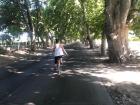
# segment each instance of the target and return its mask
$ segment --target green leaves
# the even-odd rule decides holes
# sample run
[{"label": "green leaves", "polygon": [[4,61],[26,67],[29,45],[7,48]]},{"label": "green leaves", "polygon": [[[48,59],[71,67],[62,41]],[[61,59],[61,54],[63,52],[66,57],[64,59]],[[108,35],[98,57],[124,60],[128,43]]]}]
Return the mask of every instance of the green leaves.
[{"label": "green leaves", "polygon": [[80,4],[80,3],[84,3],[85,8],[86,12],[85,17],[86,21],[90,28],[92,33],[94,33],[98,34],[102,31],[102,27],[104,18],[103,14],[104,6],[104,2],[101,0],[95,0],[97,1],[89,0],[63,0],[63,3],[62,0],[50,0],[49,6],[46,9],[46,22],[47,22],[50,29],[54,31],[57,35],[59,37],[70,37],[77,38],[81,37],[79,36],[82,30],[81,29],[83,21],[82,18],[83,15],[82,8]]},{"label": "green leaves", "polygon": [[16,0],[18,1],[12,0],[1,0],[0,9],[1,10],[0,15],[0,30],[7,29],[12,33],[24,31],[27,31],[29,22],[27,14],[27,6],[30,10],[31,16],[33,26],[37,35],[42,34],[47,31],[54,31],[55,35],[58,37],[64,38],[66,39],[71,38],[76,39],[81,37],[83,31],[81,27],[83,22],[82,18],[83,14],[82,9],[80,3],[84,3],[85,9],[85,20],[88,25],[90,29],[90,32],[96,34],[94,35],[99,35],[101,32],[104,19],[103,13],[104,9],[104,4],[103,0],[43,0],[45,1],[39,0],[27,0],[28,5],[26,5],[24,0]]},{"label": "green leaves", "polygon": [[131,7],[130,13],[128,13],[132,15],[128,15],[132,17],[130,18],[134,20],[132,22],[131,25],[132,23],[131,27],[132,25],[131,29],[135,32],[136,36],[140,37],[140,14],[139,16],[140,12],[140,0],[133,0]]},{"label": "green leaves", "polygon": [[18,4],[17,4],[13,1],[7,0],[3,0],[1,1],[0,10],[1,10],[0,15],[0,30],[6,29],[8,26],[14,26],[12,25],[19,27],[21,24],[20,10]]}]

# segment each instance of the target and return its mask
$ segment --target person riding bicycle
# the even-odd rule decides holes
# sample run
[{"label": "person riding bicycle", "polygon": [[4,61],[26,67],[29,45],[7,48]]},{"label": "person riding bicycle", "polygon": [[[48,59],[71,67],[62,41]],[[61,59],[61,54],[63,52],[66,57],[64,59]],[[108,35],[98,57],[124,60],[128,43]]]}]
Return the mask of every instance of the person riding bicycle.
[{"label": "person riding bicycle", "polygon": [[67,53],[64,48],[62,44],[61,45],[59,39],[57,39],[56,38],[55,43],[53,50],[54,54],[55,68],[56,68],[58,64],[59,66],[62,62],[62,58],[65,53],[67,56]]}]

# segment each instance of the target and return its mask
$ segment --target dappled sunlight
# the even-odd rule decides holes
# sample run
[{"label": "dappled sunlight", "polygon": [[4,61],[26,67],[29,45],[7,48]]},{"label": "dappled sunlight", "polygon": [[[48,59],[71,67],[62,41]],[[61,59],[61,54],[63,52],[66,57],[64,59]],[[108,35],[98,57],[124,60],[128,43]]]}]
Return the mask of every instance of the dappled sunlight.
[{"label": "dappled sunlight", "polygon": [[64,75],[63,76],[64,72],[63,74],[62,71],[60,76],[57,72],[53,72],[55,73],[51,73],[47,75],[52,79],[57,79],[59,77],[63,77]]},{"label": "dappled sunlight", "polygon": [[40,92],[39,91],[35,91],[34,94],[40,94]]},{"label": "dappled sunlight", "polygon": [[39,59],[31,59],[27,61],[34,62],[34,61],[38,62],[41,60]]},{"label": "dappled sunlight", "polygon": [[27,52],[26,51],[18,50],[16,51],[15,52],[15,53],[23,55],[27,54]]},{"label": "dappled sunlight", "polygon": [[[123,72],[117,72],[105,74],[95,75],[97,76],[102,77],[108,79],[114,83],[122,83],[120,82],[129,83],[134,83],[138,85],[140,85],[140,72],[125,71]],[[94,74],[92,74],[93,75],[94,77]]]},{"label": "dappled sunlight", "polygon": [[19,71],[16,69],[8,69],[7,71],[10,73],[19,74],[23,74],[24,72],[23,71]]},{"label": "dappled sunlight", "polygon": [[23,74],[25,72],[21,71],[18,71],[15,73],[19,74]]},{"label": "dappled sunlight", "polygon": [[0,57],[12,59],[17,58],[15,56],[3,55],[0,54]]},{"label": "dappled sunlight", "polygon": [[23,61],[27,59],[23,57],[18,57],[20,58],[19,61]]},{"label": "dappled sunlight", "polygon": [[27,103],[23,105],[37,105],[35,103],[31,102]]},{"label": "dappled sunlight", "polygon": [[132,84],[140,85],[140,72],[136,71],[118,71],[114,69],[108,68],[101,68],[103,69],[94,68],[96,69],[92,68],[94,69],[88,68],[87,68],[80,70],[76,71],[76,72],[84,74],[89,74],[87,75],[95,76],[101,78],[103,78],[109,81],[105,81],[107,82],[103,84],[108,85],[114,85],[120,83],[124,83],[129,84],[134,83]]},{"label": "dappled sunlight", "polygon": [[75,73],[71,71],[73,70],[66,70],[61,72],[64,74],[73,74]]},{"label": "dappled sunlight", "polygon": [[43,55],[46,56],[46,53],[42,51],[43,52],[39,51],[41,52],[37,51],[32,53],[27,52],[29,51],[23,50],[18,50],[14,52],[17,54],[24,55],[28,55],[28,54],[32,55],[41,56]]},{"label": "dappled sunlight", "polygon": [[95,60],[105,60],[110,58],[108,57],[102,57],[98,56],[100,57],[94,57]]},{"label": "dappled sunlight", "polygon": [[46,50],[43,49],[35,51],[36,52],[31,53],[26,49],[20,49],[22,50],[17,50],[8,54],[3,55],[5,54],[0,54],[0,60],[1,58],[0,63],[0,67],[10,64],[14,63],[15,62],[27,60],[40,61],[33,58],[37,57],[46,56],[53,53],[49,53],[49,50],[47,53]]},{"label": "dappled sunlight", "polygon": [[132,64],[134,65],[127,65],[124,67],[129,68],[136,68],[140,67],[140,64],[135,64],[137,65]]},{"label": "dappled sunlight", "polygon": [[35,55],[40,56],[45,54],[39,53],[35,53]]},{"label": "dappled sunlight", "polygon": [[[100,81],[94,81],[91,83],[95,84],[104,85],[104,83]],[[107,84],[105,84],[108,86],[111,86]]]}]

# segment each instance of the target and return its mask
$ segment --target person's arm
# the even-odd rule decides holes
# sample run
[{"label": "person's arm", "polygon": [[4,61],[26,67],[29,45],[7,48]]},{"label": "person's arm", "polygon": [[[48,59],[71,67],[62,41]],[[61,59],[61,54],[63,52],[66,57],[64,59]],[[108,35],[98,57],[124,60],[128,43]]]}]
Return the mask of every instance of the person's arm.
[{"label": "person's arm", "polygon": [[66,51],[63,46],[62,44],[61,47],[63,51],[64,54],[67,55],[68,55]]}]

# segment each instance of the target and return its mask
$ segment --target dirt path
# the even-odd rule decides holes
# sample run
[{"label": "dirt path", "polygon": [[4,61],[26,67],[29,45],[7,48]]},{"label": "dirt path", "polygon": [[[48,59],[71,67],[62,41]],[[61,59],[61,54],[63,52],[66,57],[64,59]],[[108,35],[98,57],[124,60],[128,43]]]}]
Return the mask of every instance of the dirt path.
[{"label": "dirt path", "polygon": [[[101,85],[96,83],[98,80],[98,78],[91,78],[84,76],[72,75],[74,76],[68,76],[60,78],[58,79],[60,80],[56,82],[59,83],[56,87],[56,88],[52,90],[53,94],[50,95],[52,96],[47,99],[49,101],[46,101],[47,105],[113,105],[112,101],[107,93],[106,89],[101,86]],[[59,84],[59,88],[58,86]]]},{"label": "dirt path", "polygon": [[[125,74],[129,71],[134,71],[133,64],[125,65],[109,64],[102,62],[108,57],[101,57],[97,49],[89,50],[91,49],[78,48],[82,46],[78,46],[73,49],[70,47],[67,49],[69,56],[64,59],[62,75],[59,77],[53,69],[53,56],[48,52],[47,56],[42,57],[38,57],[37,59],[32,62],[20,62],[7,68],[0,68],[5,70],[7,69],[15,71],[7,75],[7,71],[5,74],[0,80],[0,105],[138,105],[139,100],[139,85],[136,85],[132,80],[129,84],[127,80],[121,80],[123,77],[121,73]],[[135,68],[135,72],[139,70],[138,68]]]},{"label": "dirt path", "polygon": [[113,103],[105,87],[98,83],[102,82],[101,81],[101,79],[96,77],[91,77],[90,75],[77,72],[80,70],[86,70],[85,68],[89,66],[89,62],[85,61],[89,58],[87,58],[83,49],[70,49],[68,50],[69,56],[65,59],[66,61],[63,66],[63,69],[61,77],[57,76],[59,77],[55,78],[57,81],[57,86],[51,86],[54,87],[51,91],[52,92],[50,96],[46,101],[47,105],[113,105]]},{"label": "dirt path", "polygon": [[[105,62],[104,60],[108,59],[108,57],[101,57],[99,53],[99,49],[93,49],[91,50],[86,48],[84,52],[86,54],[81,56],[83,57],[78,57],[79,53],[75,54],[73,58],[71,59],[76,59],[76,61],[74,67],[72,71],[74,71],[74,75],[76,73],[80,75],[82,74],[84,75],[88,75],[88,77],[91,77],[100,78],[101,82],[99,80],[98,83],[100,84],[104,86],[105,86],[109,93],[112,98],[115,105],[140,105],[140,89],[139,91],[140,85],[140,64],[138,59],[131,63],[125,64],[119,65],[121,64],[110,64]],[[70,67],[66,69],[71,69],[71,67]],[[72,62],[71,60],[68,61]],[[80,53],[81,55],[81,52]],[[82,59],[83,58],[85,59]],[[78,61],[79,60],[81,61]]]},{"label": "dirt path", "polygon": [[[80,60],[78,55],[76,58],[76,56],[81,50],[70,50],[69,53],[69,57],[66,58],[67,62],[64,62],[63,69],[63,74],[60,76],[56,75],[54,71],[53,72],[52,64],[53,60],[51,55],[49,55],[41,59],[38,59],[38,63],[34,63],[27,67],[19,72],[17,71],[9,76],[4,78],[0,80],[0,94],[1,92],[0,99],[0,105],[99,105],[113,105],[112,101],[110,97],[105,88],[101,85],[97,83],[98,81],[99,83],[100,79],[95,77],[90,77],[90,76],[77,73],[77,67],[84,67],[88,66],[85,61],[84,56],[82,56],[84,53],[82,53]],[[83,62],[80,61],[83,60]],[[15,64],[13,67],[14,68]]]},{"label": "dirt path", "polygon": [[88,49],[84,49],[84,52],[83,52],[79,50],[75,50],[69,49],[71,53],[70,54],[71,57],[67,59],[66,65],[67,64],[70,66],[66,66],[65,69],[66,70],[65,73],[70,74],[84,75],[86,78],[86,76],[91,79],[89,80],[95,83],[94,79],[97,78],[99,79],[95,82],[97,83],[103,86],[105,86],[113,101],[115,105],[140,105],[140,89],[139,91],[140,85],[140,69],[139,60],[128,64],[121,64],[123,65],[117,64],[109,64],[104,61],[105,60],[109,58],[107,57],[101,57],[99,53],[99,49],[91,49],[93,50]]}]

